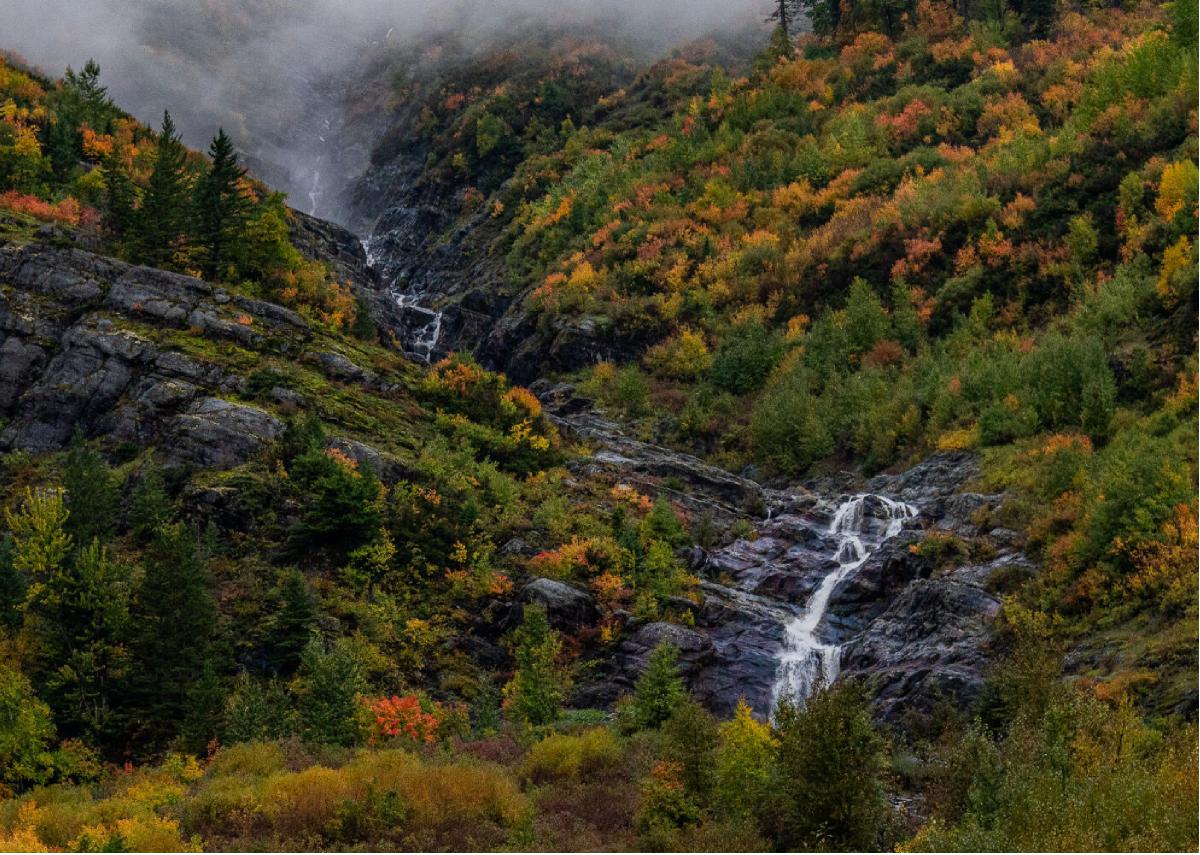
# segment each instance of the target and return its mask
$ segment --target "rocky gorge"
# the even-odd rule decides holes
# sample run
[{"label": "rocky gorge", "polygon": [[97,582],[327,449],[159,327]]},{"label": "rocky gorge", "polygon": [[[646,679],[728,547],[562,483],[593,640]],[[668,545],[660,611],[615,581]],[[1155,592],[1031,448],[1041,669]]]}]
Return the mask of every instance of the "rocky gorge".
[{"label": "rocky gorge", "polygon": [[[743,697],[758,715],[767,717],[782,691],[809,692],[813,681],[787,686],[788,625],[809,615],[823,582],[831,586],[812,634],[831,651],[835,674],[868,681],[878,717],[896,724],[931,711],[940,701],[960,705],[979,696],[991,658],[992,623],[1006,587],[1037,572],[1014,533],[991,522],[1004,497],[971,491],[979,461],[965,452],[938,453],[904,472],[863,479],[847,473],[787,487],[767,486],[709,465],[692,456],[629,437],[565,385],[534,384],[561,427],[588,442],[591,454],[575,464],[581,474],[603,473],[640,489],[664,491],[694,516],[707,515],[723,533],[716,545],[685,549],[685,558],[700,579],[699,602],[682,604],[692,619],[685,625],[664,622],[626,623],[628,636],[612,659],[599,665],[600,676],[579,688],[575,700],[581,706],[607,706],[633,687],[655,646],[666,639],[681,651],[680,663],[693,692],[718,714],[729,715]],[[549,580],[533,580],[525,590],[525,599],[542,602],[563,629],[584,620],[594,607],[583,593]],[[859,514],[855,530],[867,545],[850,570],[839,575],[839,550],[844,547],[835,518],[850,503]],[[963,551],[948,564],[922,545],[929,542],[953,543]],[[730,525],[739,517],[752,519],[749,536],[731,536]],[[898,502],[907,510],[898,519]]]}]

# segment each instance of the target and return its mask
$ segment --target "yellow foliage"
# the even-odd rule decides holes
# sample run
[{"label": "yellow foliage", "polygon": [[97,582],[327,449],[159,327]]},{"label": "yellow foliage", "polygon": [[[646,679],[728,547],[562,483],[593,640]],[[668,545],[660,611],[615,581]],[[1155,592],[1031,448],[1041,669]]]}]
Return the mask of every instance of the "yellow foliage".
[{"label": "yellow foliage", "polygon": [[1163,171],[1160,181],[1155,206],[1157,213],[1167,221],[1172,221],[1181,210],[1195,210],[1197,203],[1197,184],[1200,179],[1196,164],[1191,161],[1181,161],[1167,166]]}]

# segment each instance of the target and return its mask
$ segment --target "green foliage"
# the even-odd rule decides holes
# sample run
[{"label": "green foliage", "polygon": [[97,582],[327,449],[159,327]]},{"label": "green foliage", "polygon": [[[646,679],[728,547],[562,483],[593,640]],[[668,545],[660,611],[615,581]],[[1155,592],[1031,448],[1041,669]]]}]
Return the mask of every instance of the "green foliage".
[{"label": "green foliage", "polygon": [[275,681],[262,682],[243,670],[234,680],[232,688],[225,701],[223,735],[223,741],[228,744],[248,743],[282,738],[291,732],[292,726],[289,698],[283,687]]},{"label": "green foliage", "polygon": [[0,664],[0,783],[10,788],[19,788],[45,780],[50,760],[50,744],[55,736],[55,729],[51,719],[49,707],[35,696],[28,680],[22,673],[6,664]]},{"label": "green foliage", "polygon": [[714,359],[712,369],[712,379],[718,387],[737,394],[743,394],[760,388],[783,355],[784,350],[782,339],[759,322],[747,322],[733,328],[721,342]]},{"label": "green foliage", "polygon": [[173,735],[188,715],[190,693],[210,662],[216,622],[208,569],[199,550],[195,533],[185,525],[177,523],[161,527],[144,556],[142,581],[134,596],[133,612],[137,635],[133,646],[132,691],[136,707],[146,715],[143,724],[146,739],[151,743]]},{"label": "green foliage", "polygon": [[272,669],[279,675],[289,675],[296,669],[316,627],[317,615],[317,604],[304,575],[297,570],[292,569],[282,572],[277,588],[278,606],[269,619],[266,637],[267,655]]},{"label": "green foliage", "polygon": [[504,687],[505,711],[513,720],[536,727],[550,724],[556,719],[569,687],[569,681],[557,662],[562,648],[557,633],[551,629],[544,609],[536,605],[527,605],[524,609],[523,624],[513,633],[514,653],[514,670],[512,678]]},{"label": "green foliage", "polygon": [[651,653],[645,669],[638,679],[632,704],[633,723],[640,729],[651,729],[660,727],[686,699],[687,692],[677,666],[679,650],[666,640],[659,643]]},{"label": "green foliage", "polygon": [[830,687],[818,687],[801,708],[784,698],[775,713],[779,749],[771,812],[779,845],[788,850],[820,848],[863,851],[876,848],[886,804],[883,795],[883,740],[873,725],[862,686],[843,680]]},{"label": "green foliage", "polygon": [[128,672],[129,606],[128,569],[119,565],[95,539],[29,595],[26,615],[36,620],[45,647],[39,658],[39,681],[46,687],[46,697],[52,701],[58,724],[65,736],[84,736],[103,745],[117,734],[116,715]]},{"label": "green foliage", "polygon": [[178,265],[186,252],[189,228],[190,179],[187,170],[186,153],[169,112],[164,112],[162,126],[158,139],[156,158],[142,201],[137,220],[137,234],[134,242],[137,261],[154,266],[167,267]]},{"label": "green foliage", "polygon": [[316,743],[347,746],[355,745],[362,739],[362,729],[360,725],[358,695],[364,688],[363,664],[359,653],[352,641],[342,638],[329,645],[319,638],[313,638],[304,650],[295,686],[299,731],[306,740]]},{"label": "green foliage", "polygon": [[201,252],[202,269],[208,277],[222,279],[228,275],[228,265],[233,255],[233,246],[240,238],[249,214],[250,204],[241,185],[246,171],[239,165],[237,154],[229,137],[222,128],[213,139],[209,151],[210,163],[207,172],[198,179],[194,193],[195,217],[194,233],[196,243]]},{"label": "green foliage", "polygon": [[148,464],[143,470],[139,479],[131,492],[128,513],[128,525],[135,538],[145,541],[151,538],[160,527],[173,519],[175,512],[168,495],[161,470],[153,464]]},{"label": "green foliage", "polygon": [[288,535],[296,550],[313,547],[328,549],[339,555],[346,555],[370,541],[380,529],[383,521],[383,490],[377,478],[368,470],[359,472],[330,455],[314,450],[302,454],[293,460],[290,467],[290,480],[303,498],[304,506],[300,521],[295,524]]},{"label": "green foliage", "polygon": [[26,487],[23,501],[17,509],[6,509],[5,518],[12,537],[13,547],[12,567],[25,575],[34,589],[62,567],[71,547],[71,539],[65,528],[67,513],[62,491],[53,489],[34,490]]},{"label": "green foliage", "polygon": [[119,486],[116,479],[99,455],[84,444],[81,436],[77,434],[73,440],[63,468],[63,483],[66,493],[66,508],[69,515],[65,527],[75,543],[83,545],[91,543],[93,539],[106,540],[113,532],[119,507]]}]

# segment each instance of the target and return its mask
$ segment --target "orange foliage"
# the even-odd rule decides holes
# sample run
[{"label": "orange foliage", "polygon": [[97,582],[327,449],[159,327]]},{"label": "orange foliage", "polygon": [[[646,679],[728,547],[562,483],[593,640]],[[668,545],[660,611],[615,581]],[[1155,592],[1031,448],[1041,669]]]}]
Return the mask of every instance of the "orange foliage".
[{"label": "orange foliage", "polygon": [[[440,721],[436,714],[425,712],[422,708],[420,699],[416,695],[394,696],[364,700],[367,709],[374,715],[372,743],[379,737],[390,738],[402,736],[416,743],[430,743],[435,742]],[[435,703],[435,710],[439,709]]]},{"label": "orange foliage", "polygon": [[79,224],[84,209],[76,199],[68,197],[57,203],[51,203],[34,196],[11,190],[0,195],[0,207],[14,212],[26,214],[43,221],[50,221],[73,226]]}]

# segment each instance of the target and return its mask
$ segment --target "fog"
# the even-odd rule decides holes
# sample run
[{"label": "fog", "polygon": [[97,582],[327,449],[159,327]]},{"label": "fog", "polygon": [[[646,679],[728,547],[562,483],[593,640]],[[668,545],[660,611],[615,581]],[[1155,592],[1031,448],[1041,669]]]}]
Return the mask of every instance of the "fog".
[{"label": "fog", "polygon": [[287,192],[293,206],[336,218],[338,211],[322,209],[336,185],[347,181],[365,164],[370,142],[359,127],[357,138],[343,126],[341,87],[354,78],[365,56],[436,33],[455,32],[466,44],[482,47],[531,24],[598,24],[615,38],[636,39],[648,59],[672,45],[724,27],[761,19],[767,0],[427,0],[0,0],[0,50],[14,53],[53,78],[93,57],[101,64],[101,77],[117,104],[156,127],[165,108],[170,110],[188,144],[204,148],[218,125],[229,131],[258,175]]}]

